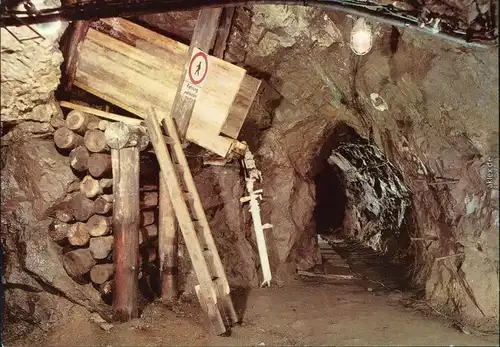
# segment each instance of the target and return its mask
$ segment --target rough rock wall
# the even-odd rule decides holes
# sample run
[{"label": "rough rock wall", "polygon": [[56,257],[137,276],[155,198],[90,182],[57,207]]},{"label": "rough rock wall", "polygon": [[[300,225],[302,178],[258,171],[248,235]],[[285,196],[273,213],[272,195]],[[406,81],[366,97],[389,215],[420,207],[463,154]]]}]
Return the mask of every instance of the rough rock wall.
[{"label": "rough rock wall", "polygon": [[[33,26],[42,32],[45,38],[37,38],[34,32],[25,27],[8,28],[16,37],[3,28],[0,30],[1,39],[0,49],[1,55],[1,120],[3,126],[15,124],[19,124],[18,128],[6,137],[2,138],[3,142],[29,134],[46,134],[53,130],[49,123],[52,115],[60,113],[60,109],[54,102],[53,92],[58,87],[60,76],[60,68],[63,58],[58,46],[58,41],[67,24],[61,24],[60,28],[53,32],[46,33],[41,26]],[[35,2],[38,9],[53,6],[49,4],[41,5]],[[17,39],[24,40],[20,43]],[[35,38],[28,40],[24,39]]]},{"label": "rough rock wall", "polygon": [[343,235],[351,240],[357,240],[377,252],[389,256],[401,248],[404,236],[408,239],[408,235],[403,235],[405,218],[411,203],[411,193],[405,183],[401,173],[383,154],[377,147],[367,143],[342,143],[333,150],[332,154],[328,159],[329,164],[338,168],[340,179],[345,190],[347,199],[343,224]]},{"label": "rough rock wall", "polygon": [[5,304],[4,312],[8,321],[7,326],[15,330],[10,332],[14,334],[22,333],[39,324],[46,325],[62,316],[64,312],[57,312],[57,307],[68,307],[69,303],[66,299],[79,304],[93,311],[109,311],[101,302],[100,295],[91,285],[81,287],[67,275],[62,263],[62,248],[51,240],[49,234],[49,227],[52,221],[53,207],[63,200],[67,193],[69,186],[77,179],[67,163],[68,158],[58,153],[52,140],[28,139],[2,148],[1,203],[1,235],[5,261],[3,279],[6,290],[4,294]]},{"label": "rough rock wall", "polygon": [[[55,104],[53,94],[59,83],[61,63],[63,59],[58,47],[58,40],[67,25],[63,25],[53,33],[43,33],[45,39],[38,38],[20,42],[2,27],[1,32],[1,124],[2,128],[1,191],[1,235],[4,257],[4,322],[8,321],[5,332],[12,337],[26,332],[38,324],[43,328],[64,316],[72,304],[64,296],[87,307],[92,306],[89,300],[95,293],[75,285],[66,274],[59,258],[60,248],[49,240],[48,232],[50,221],[50,208],[66,195],[66,188],[75,178],[62,156],[56,151],[53,142],[33,138],[49,136],[53,130],[50,122],[52,117],[61,115],[61,109]],[[8,28],[20,39],[34,38],[34,33],[26,28]],[[38,8],[51,7],[55,2],[42,4],[35,2]],[[34,27],[43,32],[43,27]]]},{"label": "rough rock wall", "polygon": [[[498,55],[495,50],[466,49],[428,36],[375,24],[376,35],[372,52],[362,58],[353,55],[346,42],[353,21],[350,17],[334,13],[317,13],[312,17],[300,8],[282,8],[278,12],[288,16],[280,19],[280,24],[288,21],[310,28],[318,23],[309,19],[318,16],[342,33],[329,46],[314,43],[314,37],[307,33],[288,32],[271,18],[276,10],[264,6],[253,6],[255,19],[245,64],[265,77],[269,83],[264,87],[274,92],[276,104],[261,95],[257,102],[259,104],[273,104],[274,110],[267,110],[267,125],[269,127],[260,140],[254,140],[259,146],[257,161],[265,168],[265,193],[274,199],[262,210],[271,210],[269,221],[276,226],[271,233],[274,239],[270,248],[276,248],[280,264],[285,264],[290,250],[297,239],[295,228],[301,229],[305,223],[295,223],[307,219],[300,206],[312,204],[314,197],[301,192],[312,189],[304,189],[303,171],[310,157],[307,150],[309,142],[323,136],[321,132],[309,132],[310,127],[324,119],[330,125],[343,118],[352,124],[359,134],[374,141],[403,173],[404,178],[413,193],[414,227],[419,235],[431,240],[415,241],[414,247],[422,251],[416,265],[426,271],[416,273],[417,279],[426,284],[427,297],[434,305],[443,306],[447,311],[479,323],[498,321]],[[303,194],[297,207],[301,211],[291,219],[285,206],[293,206],[294,196]],[[261,123],[262,115],[251,114],[247,125]],[[380,100],[377,93],[388,105],[388,110],[378,111]],[[243,138],[256,138],[250,131],[243,131]],[[298,155],[294,156],[291,146],[298,146]]]}]

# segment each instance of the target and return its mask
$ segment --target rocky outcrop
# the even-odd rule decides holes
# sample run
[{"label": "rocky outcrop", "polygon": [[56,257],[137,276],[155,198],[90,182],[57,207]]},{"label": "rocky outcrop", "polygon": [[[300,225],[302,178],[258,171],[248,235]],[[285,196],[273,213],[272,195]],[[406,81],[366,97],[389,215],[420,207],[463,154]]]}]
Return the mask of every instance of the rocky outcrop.
[{"label": "rocky outcrop", "polygon": [[[90,285],[81,287],[67,275],[61,261],[63,248],[51,241],[49,234],[49,227],[52,221],[52,208],[64,199],[70,186],[76,179],[67,162],[67,158],[58,153],[53,142],[49,140],[32,139],[16,143],[15,146],[3,147],[2,151],[1,200],[1,235],[4,248],[4,255],[5,313],[10,322],[17,322],[18,329],[27,329],[34,323],[47,324],[47,316],[50,311],[70,300],[91,310],[106,313],[108,309],[101,303],[100,294]],[[54,321],[54,316],[48,321]]]},{"label": "rocky outcrop", "polygon": [[343,235],[352,240],[356,240],[377,252],[387,255],[397,251],[401,246],[400,240],[404,238],[408,241],[408,235],[401,232],[404,228],[403,222],[411,205],[411,194],[405,183],[401,173],[383,154],[377,147],[367,143],[342,143],[333,150],[332,154],[328,159],[328,163],[338,169],[340,179],[345,190],[347,198],[343,226]]},{"label": "rocky outcrop", "polygon": [[[495,50],[469,50],[430,37],[381,25],[376,26],[373,50],[365,57],[354,57],[346,41],[353,20],[347,16],[327,12],[319,15],[328,17],[342,34],[337,43],[326,48],[312,45],[313,37],[307,33],[299,40],[291,39],[293,34],[278,30],[274,40],[250,40],[246,64],[268,77],[269,87],[281,96],[271,112],[271,127],[262,136],[257,158],[267,170],[264,174],[268,194],[274,197],[263,210],[271,210],[269,220],[275,227],[272,232],[275,238],[278,258],[282,264],[290,259],[286,256],[297,241],[296,226],[304,232],[303,223],[295,224],[284,209],[294,201],[293,192],[302,191],[307,178],[303,173],[310,160],[308,143],[326,141],[324,134],[309,131],[309,127],[321,120],[331,124],[343,119],[350,123],[360,135],[373,141],[401,173],[412,194],[413,213],[409,221],[417,240],[410,246],[419,254],[415,262],[414,280],[426,287],[427,299],[447,312],[479,324],[498,321],[498,136],[498,87],[498,55]],[[282,8],[278,17],[283,24],[288,16],[299,16],[294,25],[309,29],[311,16],[302,9]],[[260,17],[257,6],[252,33],[272,32],[276,27],[263,13]],[[300,149],[296,156],[290,154],[290,145]],[[314,196],[300,200],[313,203]],[[282,135],[287,133],[291,141],[287,142]],[[300,217],[306,213],[301,209]]]},{"label": "rocky outcrop", "polygon": [[51,35],[47,35],[46,39],[36,38],[35,34],[26,27],[9,29],[19,38],[24,39],[34,37],[34,39],[20,42],[2,27],[1,32],[1,72],[2,76],[1,87],[1,112],[2,122],[10,122],[17,123],[22,120],[27,120],[39,122],[49,122],[53,114],[57,112],[57,108],[54,104],[53,93],[59,83],[60,75],[60,66],[63,60],[62,55],[58,48],[58,38],[63,28]]}]

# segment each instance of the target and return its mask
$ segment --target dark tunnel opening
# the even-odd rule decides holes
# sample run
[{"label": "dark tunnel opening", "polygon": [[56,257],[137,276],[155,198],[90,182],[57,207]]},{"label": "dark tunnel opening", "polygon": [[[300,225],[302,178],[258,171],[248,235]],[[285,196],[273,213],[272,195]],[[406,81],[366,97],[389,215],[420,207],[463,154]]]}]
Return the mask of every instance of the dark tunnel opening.
[{"label": "dark tunnel opening", "polygon": [[[352,274],[357,278],[373,286],[377,282],[379,287],[386,289],[408,289],[412,287],[411,270],[414,259],[409,235],[408,220],[412,213],[411,205],[404,209],[403,223],[396,227],[398,218],[389,217],[382,209],[389,209],[394,214],[401,201],[397,195],[393,196],[386,189],[388,181],[384,171],[367,173],[369,166],[376,167],[379,160],[388,160],[377,147],[357,134],[353,128],[342,122],[332,130],[318,155],[313,178],[315,184],[316,202],[313,216],[320,257],[325,249],[325,244],[347,262]],[[377,234],[367,235],[363,229],[370,228],[372,223],[377,224],[379,238],[388,239],[386,248],[375,246],[372,241],[377,239]],[[334,163],[330,157],[335,153],[343,153],[345,162],[352,166],[348,170]],[[404,181],[397,169],[393,167],[394,178],[403,182],[400,188],[404,190]],[[373,213],[369,203],[380,204],[381,213]],[[348,155],[345,148],[357,148],[359,155]],[[354,181],[348,171],[357,170]],[[383,223],[387,223],[387,230],[383,229]],[[334,268],[338,268],[339,264],[335,264]]]}]

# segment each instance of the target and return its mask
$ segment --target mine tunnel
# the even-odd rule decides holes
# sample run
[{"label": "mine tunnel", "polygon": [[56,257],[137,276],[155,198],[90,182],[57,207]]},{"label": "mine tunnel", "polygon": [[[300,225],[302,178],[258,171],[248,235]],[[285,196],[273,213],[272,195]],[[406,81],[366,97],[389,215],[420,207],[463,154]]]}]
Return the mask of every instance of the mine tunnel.
[{"label": "mine tunnel", "polygon": [[497,2],[455,3],[376,2],[377,9],[358,0],[348,5],[330,2],[265,2],[75,1],[2,1],[1,48],[1,158],[2,346],[229,345],[498,345],[498,97]]}]

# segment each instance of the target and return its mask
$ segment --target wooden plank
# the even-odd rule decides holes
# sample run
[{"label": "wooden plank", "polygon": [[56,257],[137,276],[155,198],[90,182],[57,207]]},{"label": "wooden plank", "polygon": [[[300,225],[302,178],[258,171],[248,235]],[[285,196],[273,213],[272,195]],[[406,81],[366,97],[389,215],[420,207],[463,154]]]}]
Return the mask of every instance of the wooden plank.
[{"label": "wooden plank", "polygon": [[[179,81],[184,64],[184,60],[188,55],[188,46],[121,18],[113,18],[91,23],[92,30],[96,30],[131,46],[146,51],[147,53],[160,59],[169,76],[174,77],[175,81]],[[242,124],[254,99],[260,84],[260,81],[246,74],[227,117],[226,123],[233,124],[232,118],[236,124]],[[99,92],[103,89],[99,87],[99,91],[80,80],[77,75],[75,85],[110,102],[114,103],[130,112],[138,115],[145,114],[144,112],[138,114],[136,109],[127,107],[131,103],[126,100],[120,104],[115,103],[121,101],[104,92]],[[223,127],[221,132],[226,135],[236,139],[235,130],[230,127]],[[173,100],[173,97],[165,96],[170,98],[169,106]],[[92,59],[92,51],[90,55],[88,59]],[[173,85],[177,88],[176,82]],[[241,125],[236,127],[241,129]],[[86,60],[84,56],[82,60]]]},{"label": "wooden plank", "polygon": [[210,256],[215,272],[213,275],[218,278],[217,290],[220,301],[220,305],[225,315],[226,319],[230,323],[234,323],[238,322],[238,317],[234,309],[230,296],[230,290],[226,275],[211,232],[197,189],[182,148],[180,140],[177,134],[173,120],[166,116],[163,120],[165,131],[173,138],[175,143],[172,147],[172,149],[179,164],[185,168],[182,174],[183,180],[187,190],[191,193],[192,201],[191,205],[198,219],[197,223],[201,228],[202,232],[198,234],[202,239],[201,242],[209,248],[210,252]]},{"label": "wooden plank", "polygon": [[[99,32],[91,28],[82,49],[75,85],[125,109],[141,117],[151,105],[170,113],[179,76],[178,72],[170,63],[165,61]],[[206,83],[195,106],[193,128],[188,137],[189,140],[218,154],[225,157],[232,146],[233,140],[219,135],[220,129],[227,116],[231,104],[244,74],[244,70],[210,56],[209,59],[212,73],[207,77]],[[219,78],[228,74],[228,78],[223,79]]]},{"label": "wooden plank", "polygon": [[[176,217],[188,250],[193,267],[199,283],[199,297],[202,308],[206,310],[213,328],[216,334],[223,334],[226,330],[217,306],[217,299],[211,276],[203,255],[201,247],[195,230],[185,201],[183,198],[178,179],[158,122],[157,116],[151,110],[146,117],[146,122],[148,127],[150,138],[155,150],[162,173],[161,177],[168,189],[169,197],[175,212]],[[169,116],[162,114],[159,119]],[[189,171],[188,166],[185,170]]]}]

